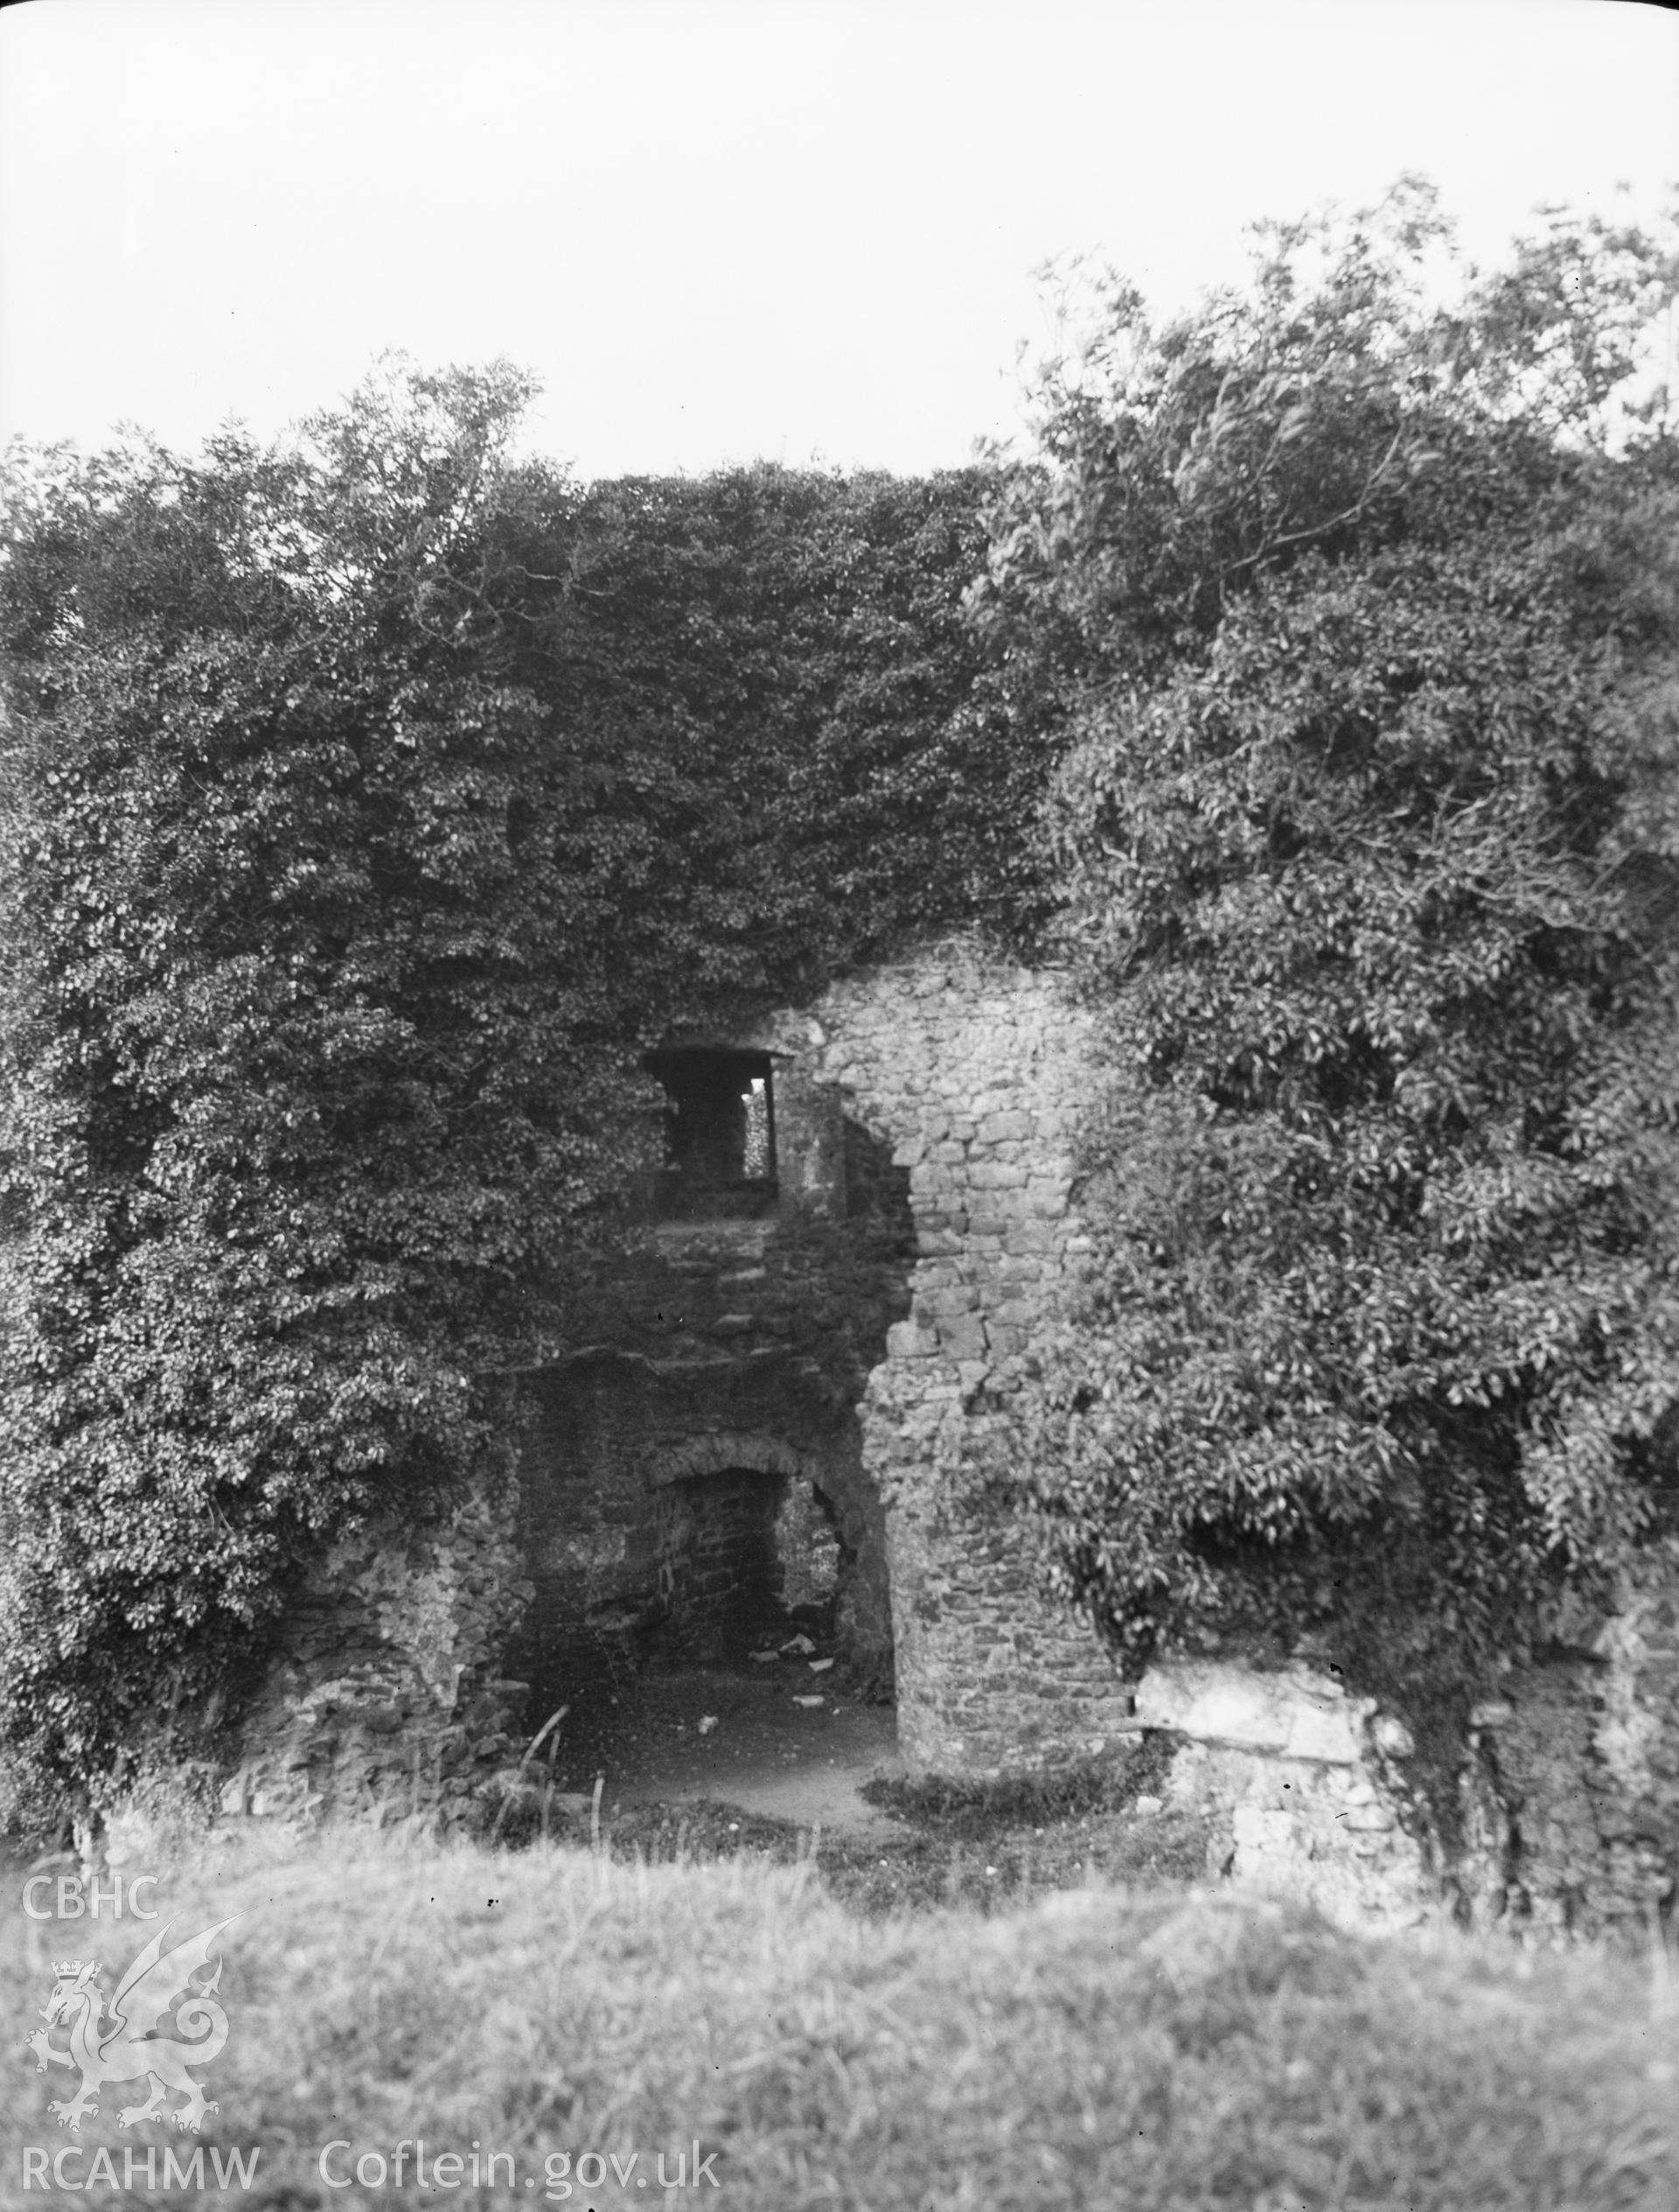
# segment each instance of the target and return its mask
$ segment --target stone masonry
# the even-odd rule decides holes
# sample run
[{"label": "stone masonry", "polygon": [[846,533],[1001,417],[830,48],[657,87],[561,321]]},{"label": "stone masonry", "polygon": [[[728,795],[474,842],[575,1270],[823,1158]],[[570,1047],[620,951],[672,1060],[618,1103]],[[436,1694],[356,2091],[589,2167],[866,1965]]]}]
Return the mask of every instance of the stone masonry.
[{"label": "stone masonry", "polygon": [[[848,977],[813,1004],[715,1043],[771,1070],[778,1200],[769,1218],[677,1220],[650,1226],[598,1287],[599,1343],[563,1368],[527,1380],[533,1416],[524,1443],[526,1561],[538,1596],[517,1667],[556,1703],[615,1637],[669,1650],[674,1598],[693,1575],[691,1545],[673,1553],[672,1538],[703,1518],[658,1499],[744,1472],[783,1483],[788,1511],[815,1499],[833,1521],[841,1553],[840,1643],[855,1674],[895,1678],[900,1747],[912,1770],[988,1774],[1098,1755],[1132,1730],[1129,1692],[1088,1624],[1048,1601],[1019,1533],[978,1517],[936,1476],[942,1456],[992,1425],[1021,1376],[1031,1320],[1076,1266],[1083,1242],[1071,1206],[1071,1135],[1087,1082],[1085,1029],[1055,977],[993,961],[960,944]],[[714,1489],[711,1511],[739,1515],[741,1500]]]},{"label": "stone masonry", "polygon": [[[463,1504],[448,1526],[370,1532],[322,1565],[294,1618],[232,1794],[254,1812],[400,1801],[443,1805],[467,1796],[512,1739],[603,1671],[716,1657],[792,1603],[821,1603],[854,1692],[895,1691],[900,1748],[912,1772],[987,1776],[1097,1757],[1146,1728],[1176,1740],[1169,1793],[1210,1818],[1216,1873],[1313,1899],[1340,1917],[1405,1922],[1453,1899],[1460,1915],[1551,1937],[1670,1912],[1679,1869],[1679,1539],[1650,1545],[1609,1613],[1558,1618],[1477,1711],[1462,1787],[1464,1847],[1443,1864],[1435,1820],[1408,1788],[1406,1727],[1304,1660],[1162,1658],[1139,1684],[1125,1681],[1087,1622],[1048,1598],[1027,1532],[978,1507],[955,1471],[996,1447],[1042,1316],[1076,1285],[1089,1245],[1078,1216],[1075,1141],[1100,1073],[1090,1026],[1055,973],[1022,969],[958,941],[841,978],[816,1001],[721,1037],[675,1041],[665,1056],[687,1096],[705,1093],[707,1063],[762,1071],[761,1117],[773,1134],[773,1173],[744,1177],[741,1198],[645,1218],[591,1286],[592,1340],[563,1365],[519,1379],[517,1499]],[[725,1087],[700,1150],[743,1107]]]},{"label": "stone masonry", "polygon": [[937,1475],[965,1442],[981,1441],[1021,1378],[1034,1317],[1069,1280],[1087,1246],[1072,1203],[1074,1132],[1091,1082],[1089,1027],[1055,974],[992,961],[971,945],[951,944],[902,966],[875,967],[838,982],[807,1014],[765,1025],[759,1038],[838,1091],[845,1109],[907,1169],[915,1243],[908,1315],[888,1331],[884,1359],[869,1373],[860,1407],[864,1469],[884,1508],[902,1749],[913,1770],[987,1774],[1099,1755],[1132,1728],[1130,1692],[1089,1625],[1047,1600],[1021,1532],[975,1516]]},{"label": "stone masonry", "polygon": [[472,1800],[516,1753],[526,1685],[503,1675],[503,1652],[530,1595],[518,1547],[516,1501],[510,1488],[496,1497],[471,1496],[429,1513],[374,1520],[338,1541],[316,1565],[282,1622],[263,1692],[242,1720],[240,1762],[221,1793],[224,1815],[282,1818],[451,1817],[466,1813]]},{"label": "stone masonry", "polygon": [[1428,1839],[1401,1820],[1398,1806],[1406,1802],[1400,1762],[1412,1748],[1409,1733],[1397,1717],[1378,1712],[1374,1699],[1352,1696],[1330,1671],[1297,1662],[1262,1671],[1238,1659],[1182,1658],[1155,1663],[1136,1687],[1138,1722],[1180,1740],[1166,1783],[1170,1799],[1209,1820],[1209,1873],[1263,1893],[1309,1901],[1341,1924],[1388,1927],[1412,1925],[1438,1910],[1441,1895],[1438,1862]]},{"label": "stone masonry", "polygon": [[1463,1794],[1467,1844],[1454,1880],[1469,1916],[1483,1925],[1511,1925],[1545,1940],[1622,1927],[1643,1934],[1656,1916],[1674,1914],[1679,1871],[1679,1538],[1669,1536],[1647,1546],[1623,1576],[1610,1608],[1597,1613],[1570,1598],[1558,1606],[1538,1648],[1507,1671],[1494,1694],[1474,1707]]}]

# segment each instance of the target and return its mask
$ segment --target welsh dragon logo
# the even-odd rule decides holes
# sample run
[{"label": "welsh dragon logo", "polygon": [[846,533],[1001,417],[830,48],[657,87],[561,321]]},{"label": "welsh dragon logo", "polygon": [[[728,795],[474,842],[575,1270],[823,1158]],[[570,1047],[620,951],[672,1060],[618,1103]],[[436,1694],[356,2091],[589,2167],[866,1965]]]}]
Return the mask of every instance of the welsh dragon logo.
[{"label": "welsh dragon logo", "polygon": [[[217,1939],[237,1915],[164,1951],[171,1923],[166,1923],[133,1959],[108,2003],[98,1984],[98,1962],[54,1962],[55,1983],[42,2016],[48,2025],[24,2039],[43,2073],[50,2063],[80,2069],[83,2080],[74,2097],[48,2106],[61,2125],[79,2133],[82,2118],[98,2111],[94,2096],[103,2083],[150,2079],[150,2096],[118,2112],[119,2126],[168,2117],[176,2125],[199,2132],[206,2112],[218,2110],[187,2069],[206,2063],[221,2051],[229,2031],[226,2013],[213,1996],[220,1979],[221,1959],[204,1985],[193,1990],[191,1978],[207,1966]],[[69,2049],[54,2047],[50,2035],[60,2026],[68,2029]],[[174,2006],[173,2034],[157,2033],[157,2025]],[[183,2092],[188,2102],[171,2110],[167,2101],[171,2091]]]}]

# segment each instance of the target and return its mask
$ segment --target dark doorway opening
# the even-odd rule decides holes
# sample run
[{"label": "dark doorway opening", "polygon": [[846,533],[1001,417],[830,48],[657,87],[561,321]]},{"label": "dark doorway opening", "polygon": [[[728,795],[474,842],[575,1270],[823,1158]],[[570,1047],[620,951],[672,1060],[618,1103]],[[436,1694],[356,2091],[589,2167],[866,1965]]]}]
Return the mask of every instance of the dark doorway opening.
[{"label": "dark doorway opening", "polygon": [[655,1210],[664,1218],[749,1218],[774,1211],[777,1197],[771,1062],[768,1054],[719,1048],[672,1048],[650,1055],[647,1066],[666,1092],[666,1159],[655,1181]]},{"label": "dark doorway opening", "polygon": [[818,1485],[805,1478],[729,1469],[672,1483],[660,1497],[659,1575],[667,1662],[677,1664],[728,1665],[802,1632],[824,1649],[832,1648],[852,1560],[831,1503]]}]

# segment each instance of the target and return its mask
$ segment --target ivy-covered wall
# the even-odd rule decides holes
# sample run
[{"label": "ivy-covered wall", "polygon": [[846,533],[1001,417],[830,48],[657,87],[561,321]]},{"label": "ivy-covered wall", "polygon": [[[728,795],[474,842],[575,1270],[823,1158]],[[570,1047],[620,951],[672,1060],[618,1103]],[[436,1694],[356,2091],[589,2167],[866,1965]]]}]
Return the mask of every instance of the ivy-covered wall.
[{"label": "ivy-covered wall", "polygon": [[840,1559],[835,1640],[854,1685],[895,1695],[900,1746],[912,1771],[986,1776],[1097,1756],[1144,1728],[1176,1740],[1171,1793],[1213,1818],[1213,1874],[1311,1897],[1341,1917],[1405,1922],[1440,1910],[1546,1936],[1642,1922],[1671,1906],[1679,1864],[1679,1539],[1648,1545],[1607,1613],[1565,1607],[1474,1715],[1453,1821],[1418,1784],[1409,1732],[1308,1652],[1167,1656],[1127,1680],[1087,1622],[1048,1596],[1035,1542],[972,1475],[1009,1437],[1008,1401],[1031,1371],[1035,1329],[1081,1279],[1076,1136],[1097,1076],[1090,1023],[1055,973],[1022,969],[958,941],[845,977],[813,1002],[720,1041],[768,1059],[775,1102],[778,1188],[756,1218],[645,1220],[592,1285],[593,1341],[563,1365],[519,1378],[517,1491],[415,1531],[370,1530],[324,1562],[297,1611],[233,1800],[259,1814],[345,1804],[462,1802],[509,1756],[510,1725],[527,1726],[618,1669],[725,1657],[731,1622],[802,1590],[811,1529],[827,1532]]}]

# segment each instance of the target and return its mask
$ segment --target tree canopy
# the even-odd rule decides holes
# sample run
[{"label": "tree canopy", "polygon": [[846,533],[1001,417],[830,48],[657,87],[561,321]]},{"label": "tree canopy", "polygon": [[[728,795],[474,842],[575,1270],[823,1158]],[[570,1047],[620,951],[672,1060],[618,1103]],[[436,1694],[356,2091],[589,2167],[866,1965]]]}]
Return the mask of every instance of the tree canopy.
[{"label": "tree canopy", "polygon": [[508,453],[528,383],[508,368],[425,377],[397,362],[276,451],[229,433],[192,462],[139,442],[103,457],[17,456],[0,592],[7,666],[3,1131],[9,1297],[0,1413],[0,1517],[7,1533],[0,1698],[9,1738],[43,1772],[86,1776],[159,1706],[191,1713],[251,1654],[302,1560],[355,1515],[494,1475],[505,1461],[492,1377],[566,1346],[570,1279],[655,1143],[657,1092],[641,1065],[651,1043],[819,976],[826,963],[972,902],[991,823],[980,774],[957,782],[946,847],[916,804],[962,753],[949,724],[972,656],[958,610],[980,546],[977,478],[913,485],[745,471],[707,482],[582,487]]},{"label": "tree canopy", "polygon": [[1440,298],[1447,232],[1425,189],[1404,185],[1378,211],[1262,231],[1252,285],[1160,329],[1115,285],[1083,356],[1050,367],[1042,387],[1044,471],[1020,481],[1000,518],[979,615],[1015,645],[1021,712],[1056,715],[1062,736],[1043,828],[1062,896],[1061,942],[1103,1017],[1115,1074],[1088,1134],[1086,1204],[1100,1248],[1081,1307],[1048,1342],[1015,1446],[1018,1478],[1055,1536],[1060,1578],[1134,1657],[1200,1622],[1325,1630],[1366,1657],[1451,1644],[1459,1676],[1529,1625],[1537,1594],[1560,1574],[1600,1577],[1672,1507],[1662,1422],[1679,1397],[1678,814],[1672,777],[1679,725],[1679,476],[1668,416],[1643,347],[1676,282],[1671,242],[1558,216],[1504,271]]}]

